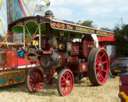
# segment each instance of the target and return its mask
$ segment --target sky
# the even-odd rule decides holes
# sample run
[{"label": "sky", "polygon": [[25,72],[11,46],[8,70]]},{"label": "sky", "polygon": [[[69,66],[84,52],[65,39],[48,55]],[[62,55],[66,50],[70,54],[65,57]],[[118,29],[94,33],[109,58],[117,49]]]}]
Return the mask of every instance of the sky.
[{"label": "sky", "polygon": [[115,27],[116,25],[127,24],[128,22],[128,0],[50,0],[51,2],[50,10],[51,9],[53,11],[56,18],[67,20],[77,22],[80,20],[93,20],[95,26],[100,27],[109,27],[111,29]]}]

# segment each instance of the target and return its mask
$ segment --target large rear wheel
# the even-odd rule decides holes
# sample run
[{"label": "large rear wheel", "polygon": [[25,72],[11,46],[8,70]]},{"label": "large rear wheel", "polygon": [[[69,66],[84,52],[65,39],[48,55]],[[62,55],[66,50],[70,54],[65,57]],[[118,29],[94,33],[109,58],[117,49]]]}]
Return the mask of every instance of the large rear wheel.
[{"label": "large rear wheel", "polygon": [[30,92],[39,92],[43,91],[44,85],[44,83],[43,72],[41,68],[32,68],[34,69],[29,69],[26,82],[27,83],[27,87]]},{"label": "large rear wheel", "polygon": [[69,69],[63,69],[59,74],[57,86],[59,86],[57,88],[60,95],[63,96],[67,96],[71,94],[69,93],[71,93],[74,86],[74,76],[71,70]]},{"label": "large rear wheel", "polygon": [[109,58],[105,50],[106,49],[100,48],[102,49],[94,48],[93,48],[90,53],[88,59],[88,72],[89,78],[92,84],[95,85],[102,85],[106,83],[109,78],[110,67]]}]

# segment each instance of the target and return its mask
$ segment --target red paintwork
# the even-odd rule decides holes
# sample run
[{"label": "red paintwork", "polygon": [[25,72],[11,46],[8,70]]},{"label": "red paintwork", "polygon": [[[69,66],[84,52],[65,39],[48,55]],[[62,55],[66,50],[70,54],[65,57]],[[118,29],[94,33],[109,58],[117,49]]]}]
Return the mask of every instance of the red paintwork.
[{"label": "red paintwork", "polygon": [[6,53],[6,60],[5,67],[7,67],[9,69],[15,69],[19,66],[26,65],[30,64],[30,61],[26,59],[28,58],[21,58],[17,56],[17,52],[12,50],[8,50],[4,53]]},{"label": "red paintwork", "polygon": [[75,55],[79,55],[80,51],[79,53],[80,49],[80,43],[72,43],[72,53],[70,54]]},{"label": "red paintwork", "polygon": [[119,94],[118,94],[121,101],[122,102],[126,102],[127,101],[121,93],[124,93],[127,97],[128,95],[128,74],[124,75],[126,74],[122,75],[121,74],[120,79],[119,92]]},{"label": "red paintwork", "polygon": [[128,85],[128,75],[122,75],[120,78],[120,80],[123,86],[124,85]]},{"label": "red paintwork", "polygon": [[59,80],[60,84],[59,82],[60,86],[59,87],[61,91],[62,96],[68,96],[71,92],[74,86],[74,80],[73,75],[71,71],[67,69],[62,75],[61,77],[60,75],[60,82]]},{"label": "red paintwork", "polygon": [[83,40],[82,43],[82,54],[84,57],[88,57],[89,53],[92,48],[94,44],[93,45],[93,41],[89,40]]},{"label": "red paintwork", "polygon": [[18,64],[18,58],[16,52],[16,51],[11,50],[7,50],[6,53],[6,66],[9,68],[16,68]]},{"label": "red paintwork", "polygon": [[27,60],[28,59],[23,58],[18,58],[18,66],[27,65],[31,63]]},{"label": "red paintwork", "polygon": [[99,36],[98,38],[99,42],[115,42],[116,40],[114,35],[110,36]]},{"label": "red paintwork", "polygon": [[119,88],[121,89],[119,89],[121,93],[122,90],[122,92],[126,92],[125,93],[128,97],[128,75],[123,75],[121,76],[120,77],[120,82],[121,84]]},{"label": "red paintwork", "polygon": [[22,0],[19,0],[19,5],[23,12],[24,16],[27,16],[23,6],[23,4]]},{"label": "red paintwork", "polygon": [[68,62],[72,64],[77,64],[79,60],[78,56],[72,56],[68,58]]},{"label": "red paintwork", "polygon": [[28,74],[31,74],[27,76],[28,83],[27,83],[30,91],[33,92],[38,92],[43,90],[44,86],[43,79],[43,74],[42,76],[43,72],[42,74],[41,71],[35,68],[35,69],[30,71],[32,72]]},{"label": "red paintwork", "polygon": [[106,83],[106,82],[108,78],[109,68],[109,64],[108,59],[109,61],[107,54],[103,52],[105,51],[103,50],[101,50],[97,55],[95,61],[96,75],[100,84],[102,84]]},{"label": "red paintwork", "polygon": [[128,97],[128,85],[124,85],[120,86],[120,92],[124,92]]}]

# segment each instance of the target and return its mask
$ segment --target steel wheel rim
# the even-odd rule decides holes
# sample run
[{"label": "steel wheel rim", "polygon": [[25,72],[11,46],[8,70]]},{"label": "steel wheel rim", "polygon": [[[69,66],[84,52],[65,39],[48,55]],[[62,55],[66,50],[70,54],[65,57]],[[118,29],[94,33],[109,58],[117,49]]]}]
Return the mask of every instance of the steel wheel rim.
[{"label": "steel wheel rim", "polygon": [[40,71],[36,69],[37,70],[31,71],[29,78],[28,76],[30,90],[32,92],[38,92],[42,91],[44,86],[43,81],[43,77],[41,73],[41,71]]},{"label": "steel wheel rim", "polygon": [[95,60],[96,73],[95,71],[97,79],[99,83],[103,84],[107,81],[109,74],[109,59],[107,53],[106,54],[105,50],[102,50],[98,52]]},{"label": "steel wheel rim", "polygon": [[73,74],[69,71],[65,71],[65,74],[64,72],[60,78],[60,90],[62,95],[64,96],[68,96],[71,92],[73,88],[74,84]]}]

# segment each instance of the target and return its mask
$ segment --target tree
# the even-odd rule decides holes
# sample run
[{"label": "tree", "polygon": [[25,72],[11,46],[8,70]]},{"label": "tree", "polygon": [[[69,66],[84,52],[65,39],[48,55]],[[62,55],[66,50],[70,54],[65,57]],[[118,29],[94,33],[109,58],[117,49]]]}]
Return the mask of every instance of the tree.
[{"label": "tree", "polygon": [[86,20],[82,21],[79,21],[78,24],[85,26],[92,27],[93,25],[93,21],[91,20]]},{"label": "tree", "polygon": [[99,29],[107,31],[112,31],[110,28],[106,27],[102,27]]},{"label": "tree", "polygon": [[128,24],[124,25],[120,26],[122,27],[118,26],[116,26],[114,30],[116,39],[117,53],[119,56],[128,56]]}]

